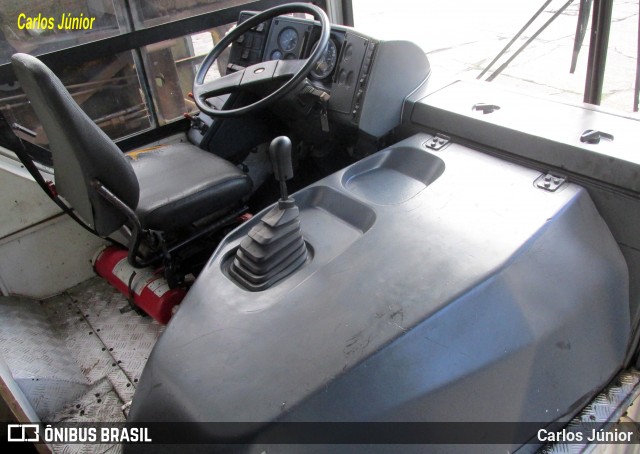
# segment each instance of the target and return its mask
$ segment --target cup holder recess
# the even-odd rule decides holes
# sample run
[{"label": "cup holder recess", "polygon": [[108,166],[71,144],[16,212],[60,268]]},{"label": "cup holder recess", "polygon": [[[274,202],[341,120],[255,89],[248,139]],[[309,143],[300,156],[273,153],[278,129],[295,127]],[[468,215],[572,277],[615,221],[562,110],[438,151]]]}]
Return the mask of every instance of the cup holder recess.
[{"label": "cup holder recess", "polygon": [[444,173],[445,165],[443,160],[421,149],[408,147],[399,147],[380,152],[355,164],[346,171],[342,179],[342,184],[347,190],[364,199],[379,205],[393,205],[402,203],[416,196]]}]

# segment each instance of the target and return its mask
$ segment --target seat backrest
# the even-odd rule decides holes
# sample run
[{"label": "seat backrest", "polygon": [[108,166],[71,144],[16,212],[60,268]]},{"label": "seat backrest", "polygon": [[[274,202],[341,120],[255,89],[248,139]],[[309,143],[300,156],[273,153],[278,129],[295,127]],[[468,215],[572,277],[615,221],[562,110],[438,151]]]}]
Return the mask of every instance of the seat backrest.
[{"label": "seat backrest", "polygon": [[101,235],[109,235],[122,226],[127,218],[92,189],[91,183],[94,179],[98,180],[134,211],[139,201],[139,184],[131,164],[109,137],[87,116],[73,99],[60,80],[49,68],[36,58],[26,54],[17,53],[12,56],[12,63],[15,74],[31,104],[47,135],[53,159],[56,189],[69,203],[75,211]]}]

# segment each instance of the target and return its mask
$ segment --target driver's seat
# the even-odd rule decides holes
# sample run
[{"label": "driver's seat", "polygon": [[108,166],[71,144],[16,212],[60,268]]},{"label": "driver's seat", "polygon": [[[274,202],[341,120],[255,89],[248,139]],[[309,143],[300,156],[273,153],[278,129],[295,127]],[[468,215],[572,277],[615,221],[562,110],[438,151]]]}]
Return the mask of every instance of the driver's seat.
[{"label": "driver's seat", "polygon": [[48,137],[54,164],[56,189],[79,215],[101,236],[110,235],[129,221],[134,231],[129,257],[132,264],[137,265],[136,256],[142,233],[148,230],[172,232],[213,214],[229,214],[250,192],[253,186],[249,176],[230,163],[191,144],[166,145],[143,152],[136,152],[125,155],[83,111],[73,99],[56,75],[38,59],[30,55],[18,53],[12,56],[13,68]]}]

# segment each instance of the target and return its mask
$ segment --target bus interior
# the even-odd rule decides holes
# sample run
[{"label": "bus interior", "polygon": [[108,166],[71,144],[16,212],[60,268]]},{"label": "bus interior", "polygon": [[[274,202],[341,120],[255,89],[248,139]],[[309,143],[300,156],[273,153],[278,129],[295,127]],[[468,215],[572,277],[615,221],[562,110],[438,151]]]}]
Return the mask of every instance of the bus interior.
[{"label": "bus interior", "polygon": [[[637,352],[640,333],[640,158],[633,154],[640,140],[637,114],[601,106],[614,0],[585,0],[542,6],[527,25],[543,12],[551,19],[536,32],[519,33],[484,69],[491,82],[556,18],[572,10],[573,65],[585,59],[581,103],[469,78],[449,79],[438,74],[433,55],[411,40],[383,38],[359,29],[353,1],[288,2],[277,0],[164,1],[116,0],[5,2],[0,17],[0,199],[4,213],[0,227],[0,386],[5,421],[53,427],[85,423],[239,423],[230,452],[380,452],[424,452],[426,446],[390,438],[380,444],[361,439],[295,444],[278,438],[277,423],[341,423],[482,422],[529,423],[522,433],[485,445],[436,446],[448,452],[548,452],[566,452],[570,445],[536,440],[539,429],[591,422],[600,430],[635,421],[632,403],[640,392]],[[32,445],[37,452],[174,452],[170,433],[157,436],[167,444],[41,442]],[[206,452],[229,441],[224,427],[212,424],[194,430],[192,452]],[[88,30],[59,30],[38,18],[69,14],[94,18]],[[640,78],[636,58],[633,108],[637,113]],[[525,44],[520,50],[507,50],[516,40]]]}]

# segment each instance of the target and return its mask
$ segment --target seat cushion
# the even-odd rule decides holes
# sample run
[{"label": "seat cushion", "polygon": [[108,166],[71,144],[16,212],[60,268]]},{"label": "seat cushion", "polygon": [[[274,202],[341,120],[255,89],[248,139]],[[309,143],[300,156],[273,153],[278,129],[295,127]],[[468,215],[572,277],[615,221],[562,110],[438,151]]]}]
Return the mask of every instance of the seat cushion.
[{"label": "seat cushion", "polygon": [[134,151],[127,154],[130,159],[140,187],[140,197],[136,211],[144,228],[166,231],[174,230],[222,209],[236,204],[251,191],[252,183],[250,177],[230,163],[210,153],[204,151],[190,144],[172,144],[140,151]]}]

